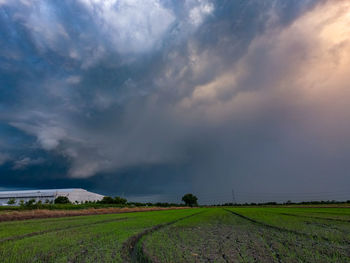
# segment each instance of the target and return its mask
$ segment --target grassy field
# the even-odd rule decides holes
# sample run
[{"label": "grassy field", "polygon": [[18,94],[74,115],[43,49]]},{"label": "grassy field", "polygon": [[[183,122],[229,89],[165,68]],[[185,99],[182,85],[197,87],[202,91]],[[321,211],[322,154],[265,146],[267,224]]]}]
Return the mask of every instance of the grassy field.
[{"label": "grassy field", "polygon": [[350,208],[261,208],[249,207],[251,208],[201,208],[146,212],[68,217],[6,222],[0,223],[0,262],[350,262]]}]

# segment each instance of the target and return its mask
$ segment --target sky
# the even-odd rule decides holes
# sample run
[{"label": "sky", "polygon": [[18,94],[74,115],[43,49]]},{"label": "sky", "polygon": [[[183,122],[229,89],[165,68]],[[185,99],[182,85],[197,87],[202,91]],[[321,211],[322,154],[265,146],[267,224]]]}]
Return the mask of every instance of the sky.
[{"label": "sky", "polygon": [[200,203],[231,202],[246,202],[322,200],[350,200],[350,1],[344,0],[181,0],[80,0],[74,1],[0,0],[0,190],[12,189],[81,188],[107,195],[120,195],[136,201],[164,201],[179,202],[183,194],[190,192],[198,195]]}]

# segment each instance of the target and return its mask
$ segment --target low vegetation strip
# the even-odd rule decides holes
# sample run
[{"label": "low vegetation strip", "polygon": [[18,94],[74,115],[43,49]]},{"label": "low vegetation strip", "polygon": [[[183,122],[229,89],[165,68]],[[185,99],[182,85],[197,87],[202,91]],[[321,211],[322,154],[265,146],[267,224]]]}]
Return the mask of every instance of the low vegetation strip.
[{"label": "low vegetation strip", "polygon": [[64,217],[75,216],[92,215],[105,214],[128,213],[135,212],[156,211],[165,210],[182,209],[189,208],[187,207],[136,207],[132,208],[126,207],[121,208],[107,208],[95,209],[73,210],[48,210],[42,209],[23,211],[13,211],[5,213],[0,213],[0,222],[9,221],[19,220],[38,219],[47,218]]},{"label": "low vegetation strip", "polygon": [[24,234],[22,235],[13,236],[1,239],[0,238],[0,243],[6,242],[9,241],[14,241],[29,237],[31,237],[41,235],[52,232],[56,232],[66,230],[82,227],[93,226],[91,225],[101,224],[118,221],[125,220],[129,219],[126,217],[122,217],[124,218],[111,219],[98,221],[96,222],[81,224],[71,226],[67,226],[59,228],[54,228],[46,230],[33,232]]},{"label": "low vegetation strip", "polygon": [[322,217],[307,215],[301,215],[289,213],[281,213],[279,214],[284,215],[298,217],[312,219],[316,219],[323,220],[332,221],[345,222],[349,222],[350,224],[350,220],[341,219],[337,218]]}]

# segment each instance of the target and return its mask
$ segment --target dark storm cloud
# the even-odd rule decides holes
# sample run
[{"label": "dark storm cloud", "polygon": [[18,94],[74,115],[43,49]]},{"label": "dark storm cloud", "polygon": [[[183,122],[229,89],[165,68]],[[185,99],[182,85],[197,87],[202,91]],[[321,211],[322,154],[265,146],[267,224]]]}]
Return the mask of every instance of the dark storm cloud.
[{"label": "dark storm cloud", "polygon": [[[5,186],[32,187],[69,187],[79,185],[109,194],[118,193],[136,197],[140,195],[153,195],[153,199],[177,200],[173,195],[193,190],[205,199],[228,200],[232,186],[242,192],[319,192],[331,187],[334,191],[350,183],[347,176],[349,147],[345,143],[350,125],[346,123],[346,102],[333,106],[334,100],[349,95],[343,87],[347,76],[342,74],[348,63],[344,50],[349,48],[344,35],[326,35],[341,32],[342,25],[347,23],[346,16],[338,10],[348,10],[345,1],[330,9],[330,1],[190,1],[97,1],[83,0],[72,3],[67,1],[24,1],[0,1],[0,176]],[[321,77],[330,63],[336,59],[337,63],[332,70],[338,73],[325,82]],[[241,200],[267,200],[268,196],[242,195]],[[322,116],[317,114],[322,107],[330,109]],[[328,118],[328,127],[322,128],[323,118]],[[312,87],[318,82],[323,83],[316,92]],[[323,21],[334,21],[329,29]],[[277,196],[283,200],[292,196]],[[334,86],[331,96],[327,95]]]}]

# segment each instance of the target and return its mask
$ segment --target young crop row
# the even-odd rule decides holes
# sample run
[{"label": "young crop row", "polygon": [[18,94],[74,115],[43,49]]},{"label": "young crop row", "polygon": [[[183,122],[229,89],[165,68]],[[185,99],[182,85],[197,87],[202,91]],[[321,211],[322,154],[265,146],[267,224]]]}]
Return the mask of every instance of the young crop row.
[{"label": "young crop row", "polygon": [[[328,235],[329,240],[312,235],[312,231],[297,232],[313,226],[298,217],[288,216],[280,216],[281,211],[270,211],[263,208],[242,210],[234,208],[229,211],[222,209],[213,209],[192,218],[184,220],[145,237],[141,245],[144,258],[152,262],[349,262],[350,256],[350,245],[346,240],[340,239],[338,235]],[[350,226],[347,222],[341,222],[345,230]],[[332,225],[324,225],[323,228],[332,228]],[[325,232],[318,229],[320,234]],[[317,227],[321,228],[316,221]],[[347,236],[344,232],[342,237]],[[304,226],[298,228],[299,224]],[[281,221],[285,223],[280,225]],[[237,215],[238,213],[245,216]],[[297,227],[296,231],[293,227]]]},{"label": "young crop row", "polygon": [[[199,209],[185,209],[183,210],[173,210],[123,214],[111,215],[104,215],[81,217],[61,219],[32,220],[27,222],[21,227],[22,222],[0,223],[3,238],[9,239],[0,243],[0,262],[122,262],[123,245],[130,237],[156,225],[168,222],[196,213]],[[17,225],[18,231],[13,230]],[[35,232],[35,236],[30,234]],[[23,238],[15,238],[20,236]]]},{"label": "young crop row", "polygon": [[[322,216],[318,217],[313,216],[314,211],[310,210],[311,215],[304,211],[302,215],[296,208],[284,209],[278,209],[269,208],[271,209],[255,208],[232,208],[230,211],[254,221],[259,224],[274,227],[283,230],[318,239],[328,241],[337,242],[341,244],[350,244],[350,222],[346,221],[345,217],[350,216],[345,208],[342,215],[340,210],[336,211],[329,210],[323,212]],[[333,217],[335,213],[342,216],[344,219],[340,220]]]}]

